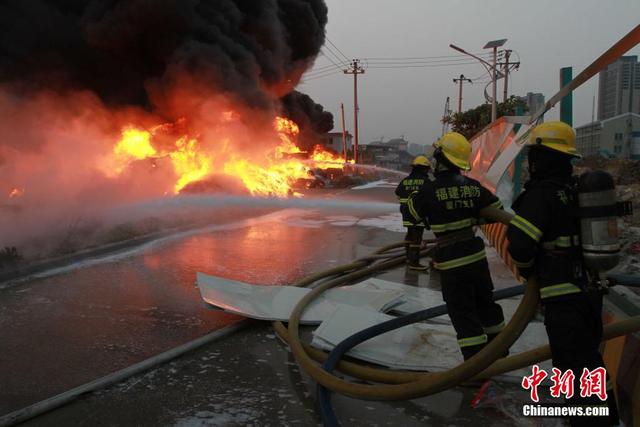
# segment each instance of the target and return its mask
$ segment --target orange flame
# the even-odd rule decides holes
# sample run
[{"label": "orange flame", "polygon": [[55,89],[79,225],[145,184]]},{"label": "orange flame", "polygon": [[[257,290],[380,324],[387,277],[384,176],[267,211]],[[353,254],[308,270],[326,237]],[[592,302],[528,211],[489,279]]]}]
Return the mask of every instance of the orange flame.
[{"label": "orange flame", "polygon": [[154,156],[158,153],[151,144],[151,133],[147,131],[128,126],[123,130],[121,139],[114,149],[115,155],[122,158],[143,159],[149,157]]},{"label": "orange flame", "polygon": [[293,121],[287,118],[283,117],[276,117],[274,125],[277,132],[287,135],[291,135],[297,137],[300,132],[298,125]]},{"label": "orange flame", "polygon": [[[174,124],[163,124],[147,130],[130,125],[124,128],[120,139],[114,147],[112,157],[108,162],[108,174],[117,175],[123,172],[130,163],[137,160],[165,157],[169,158],[177,178],[173,191],[176,195],[189,184],[206,178],[215,172],[227,174],[240,179],[250,194],[258,196],[268,196],[285,197],[298,194],[293,192],[292,185],[296,180],[308,178],[310,167],[307,161],[301,158],[300,154],[307,155],[296,145],[300,131],[298,125],[291,120],[283,117],[276,117],[273,124],[280,142],[273,148],[273,152],[259,160],[245,158],[232,150],[230,142],[225,138],[218,152],[214,154],[202,146],[197,137],[185,135],[186,131],[176,130],[186,128],[184,119]],[[337,167],[344,163],[344,159],[325,150],[318,145],[310,157],[316,167],[324,168]],[[159,145],[154,139],[160,131],[163,136],[178,134],[172,143]],[[224,112],[225,119],[233,120],[234,112]],[[215,170],[214,161],[217,157],[219,170]]]},{"label": "orange flame", "polygon": [[274,127],[277,132],[281,142],[276,148],[276,158],[279,159],[284,158],[292,154],[303,153],[296,144],[299,133],[299,128],[297,124],[291,120],[283,117],[276,117],[274,123]]},{"label": "orange flame", "polygon": [[327,151],[324,147],[320,145],[315,145],[314,150],[310,156],[310,159],[315,162],[317,167],[324,169],[331,168],[336,168],[340,167],[346,163],[350,163],[353,164],[353,160],[347,161],[341,156]]},{"label": "orange flame", "polygon": [[169,154],[176,172],[179,176],[178,182],[175,185],[174,189],[175,193],[179,193],[187,184],[200,180],[210,174],[212,157],[206,155],[202,153],[198,152],[198,143],[196,139],[187,139],[187,137],[182,137],[176,141],[177,150]]}]

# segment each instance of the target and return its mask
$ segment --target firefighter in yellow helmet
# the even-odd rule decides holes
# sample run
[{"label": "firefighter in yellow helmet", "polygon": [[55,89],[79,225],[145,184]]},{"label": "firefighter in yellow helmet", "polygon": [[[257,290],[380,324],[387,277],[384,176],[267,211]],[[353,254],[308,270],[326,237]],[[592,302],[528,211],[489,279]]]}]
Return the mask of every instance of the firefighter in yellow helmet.
[{"label": "firefighter in yellow helmet", "polygon": [[434,254],[434,267],[439,271],[442,291],[452,323],[457,333],[459,347],[465,360],[473,356],[504,328],[504,318],[501,306],[493,301],[492,294],[493,286],[482,238],[476,236],[472,227],[480,222],[479,211],[487,206],[502,207],[499,199],[477,181],[461,174],[461,170],[470,170],[471,145],[463,135],[453,132],[445,134],[435,145],[434,158],[436,162],[433,181],[427,182],[420,191],[411,195],[407,205],[415,221],[426,221],[437,238],[437,248]]},{"label": "firefighter in yellow helmet", "polygon": [[[541,300],[544,308],[545,324],[551,349],[553,365],[564,373],[570,368],[575,376],[573,398],[568,401],[573,405],[595,405],[602,404],[597,397],[585,398],[580,397],[580,379],[584,369],[590,370],[605,366],[599,348],[602,335],[602,294],[590,288],[579,241],[580,225],[578,217],[577,193],[571,160],[581,157],[576,150],[575,133],[572,127],[562,122],[552,121],[538,125],[531,131],[528,150],[529,181],[525,185],[525,191],[517,198],[512,207],[516,215],[507,230],[508,250],[521,275],[526,278],[534,273],[538,278]],[[570,420],[572,425],[600,425],[605,426],[617,424],[617,410],[613,390],[608,389],[608,402],[610,418],[604,417],[589,418],[579,417]]]},{"label": "firefighter in yellow helmet", "polygon": [[403,224],[407,231],[405,239],[405,247],[408,265],[411,270],[426,270],[427,266],[420,264],[420,251],[425,225],[422,221],[414,224],[407,208],[407,202],[411,193],[419,191],[422,187],[429,179],[429,173],[431,164],[425,155],[419,155],[411,163],[412,169],[410,174],[400,182],[395,191],[400,203],[400,209],[403,219]]}]

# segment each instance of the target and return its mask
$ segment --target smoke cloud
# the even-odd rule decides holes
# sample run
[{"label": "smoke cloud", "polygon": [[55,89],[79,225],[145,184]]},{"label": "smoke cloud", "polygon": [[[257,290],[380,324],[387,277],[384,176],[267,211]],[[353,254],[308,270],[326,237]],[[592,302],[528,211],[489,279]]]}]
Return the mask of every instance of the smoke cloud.
[{"label": "smoke cloud", "polygon": [[333,116],[331,113],[324,110],[323,106],[314,102],[312,98],[305,94],[296,91],[292,91],[281,99],[283,107],[283,111],[284,115],[290,118],[299,125],[301,133],[301,148],[309,150],[314,145],[319,142],[319,136],[332,130],[334,126]]},{"label": "smoke cloud", "polygon": [[327,8],[323,0],[32,0],[7,0],[0,3],[0,82],[10,82],[27,91],[42,89],[73,89],[90,90],[108,105],[130,104],[158,107],[162,104],[162,89],[174,86],[186,73],[247,103],[268,104],[272,94],[284,95],[297,83],[301,74],[313,61],[324,41],[324,28],[327,22]]},{"label": "smoke cloud", "polygon": [[164,195],[177,176],[162,164],[166,158],[151,165],[146,159],[135,163],[114,182],[100,170],[102,156],[111,152],[124,126],[132,123],[147,128],[187,118],[186,132],[197,136],[203,149],[224,151],[232,139],[238,151],[260,156],[259,141],[273,141],[271,122],[278,112],[290,112],[304,127],[319,133],[331,128],[332,116],[306,96],[292,91],[315,59],[324,42],[328,11],[324,0],[3,0],[0,4],[0,227],[1,245],[14,244],[24,238],[42,235],[56,223],[88,218],[110,205]]}]

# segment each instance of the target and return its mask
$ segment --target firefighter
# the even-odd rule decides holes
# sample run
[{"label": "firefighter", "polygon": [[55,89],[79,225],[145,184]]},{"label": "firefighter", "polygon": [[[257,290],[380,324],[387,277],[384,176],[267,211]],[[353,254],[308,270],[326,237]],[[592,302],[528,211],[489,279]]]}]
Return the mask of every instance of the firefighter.
[{"label": "firefighter", "polygon": [[[568,403],[577,405],[602,404],[598,397],[580,398],[580,379],[584,368],[591,370],[605,366],[599,348],[602,336],[602,295],[600,291],[591,289],[582,257],[579,238],[580,226],[578,215],[576,182],[573,176],[572,160],[580,157],[576,150],[574,129],[567,124],[553,121],[538,125],[531,131],[528,150],[529,180],[525,185],[525,190],[512,205],[516,215],[507,229],[508,250],[521,275],[526,278],[533,274],[537,275],[540,288],[540,295],[544,310],[545,324],[551,349],[553,366],[564,372],[570,368],[575,376],[574,387],[574,396]],[[579,417],[570,420],[572,425],[608,425],[617,423],[617,409],[611,384],[609,384],[607,405],[610,409],[610,419]]]},{"label": "firefighter", "polygon": [[504,318],[501,306],[492,300],[493,285],[488,266],[483,240],[474,233],[473,226],[479,223],[479,211],[487,206],[502,207],[500,201],[477,181],[461,174],[461,170],[470,170],[471,145],[462,134],[452,132],[445,134],[435,145],[434,158],[436,162],[433,181],[427,182],[420,191],[410,196],[407,206],[415,221],[426,220],[437,239],[433,267],[439,271],[443,298],[446,303],[450,319],[457,333],[459,347],[465,360],[469,359],[479,351],[504,328]]},{"label": "firefighter", "polygon": [[414,224],[407,208],[407,204],[408,198],[411,193],[419,191],[422,187],[429,179],[429,173],[431,164],[425,155],[419,155],[411,163],[412,169],[411,173],[399,183],[395,191],[396,196],[398,196],[400,204],[400,209],[403,219],[403,224],[407,231],[405,239],[405,246],[407,261],[410,269],[422,271],[427,270],[427,266],[420,264],[420,252],[425,225],[423,221]]}]

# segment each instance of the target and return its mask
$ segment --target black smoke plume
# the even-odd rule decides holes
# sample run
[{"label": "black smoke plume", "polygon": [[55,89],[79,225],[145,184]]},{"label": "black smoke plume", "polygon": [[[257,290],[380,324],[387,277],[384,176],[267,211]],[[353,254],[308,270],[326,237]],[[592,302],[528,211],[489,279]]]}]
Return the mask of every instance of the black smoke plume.
[{"label": "black smoke plume", "polygon": [[323,106],[314,102],[312,98],[307,95],[297,91],[293,91],[281,99],[283,110],[283,114],[294,121],[299,125],[301,133],[299,141],[300,148],[307,150],[312,149],[314,145],[320,142],[320,136],[325,133],[329,132],[334,126],[333,115],[329,112],[324,110]]},{"label": "black smoke plume", "polygon": [[324,28],[327,22],[327,8],[323,0],[1,0],[0,5],[0,81],[22,91],[79,89],[94,92],[108,105],[141,105],[148,108],[155,107],[157,93],[175,84],[185,72],[203,84],[209,84],[242,102],[257,107],[265,107],[273,100],[288,93],[297,83],[303,71],[311,64],[324,42]]}]

